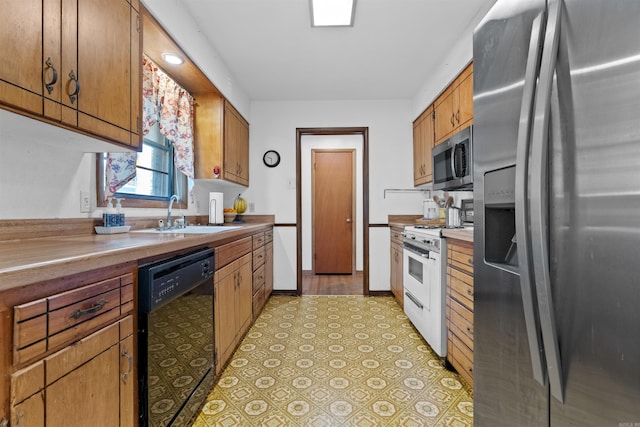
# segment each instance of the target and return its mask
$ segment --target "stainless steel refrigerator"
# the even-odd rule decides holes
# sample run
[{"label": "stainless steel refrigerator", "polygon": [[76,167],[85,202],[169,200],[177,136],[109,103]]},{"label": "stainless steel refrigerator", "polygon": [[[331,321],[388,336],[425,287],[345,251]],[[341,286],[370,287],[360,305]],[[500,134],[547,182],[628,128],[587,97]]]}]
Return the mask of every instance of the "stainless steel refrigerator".
[{"label": "stainless steel refrigerator", "polygon": [[476,427],[555,426],[640,427],[640,0],[498,0],[474,32],[474,208],[475,218],[474,399]]}]

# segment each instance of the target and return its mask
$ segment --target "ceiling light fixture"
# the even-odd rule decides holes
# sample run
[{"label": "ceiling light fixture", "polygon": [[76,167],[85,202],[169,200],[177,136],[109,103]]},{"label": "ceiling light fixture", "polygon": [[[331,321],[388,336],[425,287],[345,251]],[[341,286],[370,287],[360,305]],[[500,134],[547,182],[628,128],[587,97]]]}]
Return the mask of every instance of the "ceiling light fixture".
[{"label": "ceiling light fixture", "polygon": [[310,0],[311,27],[330,27],[353,26],[356,0]]},{"label": "ceiling light fixture", "polygon": [[175,65],[179,65],[184,63],[184,59],[177,55],[172,53],[164,53],[161,55],[163,60],[167,63]]}]

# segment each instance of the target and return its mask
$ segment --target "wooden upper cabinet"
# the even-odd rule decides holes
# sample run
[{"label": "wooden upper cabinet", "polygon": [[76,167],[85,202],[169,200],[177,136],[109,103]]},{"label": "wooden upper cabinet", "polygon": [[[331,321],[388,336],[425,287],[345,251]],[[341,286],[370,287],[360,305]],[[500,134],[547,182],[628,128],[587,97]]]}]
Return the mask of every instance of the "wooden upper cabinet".
[{"label": "wooden upper cabinet", "polygon": [[425,184],[432,181],[432,149],[434,142],[434,132],[433,105],[431,105],[414,121],[413,128],[414,175],[414,186]]},{"label": "wooden upper cabinet", "polygon": [[70,100],[69,92],[79,84],[80,88],[77,98],[78,120],[78,127],[89,132],[138,147],[140,143],[140,100],[141,96],[140,83],[141,62],[140,51],[140,40],[141,22],[137,11],[125,0],[78,0],[77,21],[77,84],[67,75],[66,67],[63,71],[69,88],[63,96],[65,104]]},{"label": "wooden upper cabinet", "polygon": [[247,186],[249,183],[249,125],[231,104],[225,101],[224,108],[224,171],[226,179],[233,182]]},{"label": "wooden upper cabinet", "polygon": [[0,63],[0,104],[9,109],[41,120],[127,146],[140,147],[141,87],[141,27],[138,12],[127,0],[0,0],[3,17],[0,29],[0,42],[8,59]]},{"label": "wooden upper cabinet", "polygon": [[435,115],[435,144],[439,144],[457,132],[473,123],[473,65],[471,64],[460,73],[449,87],[438,97],[434,103]]},{"label": "wooden upper cabinet", "polygon": [[[0,0],[0,8],[2,15],[0,29],[0,45],[3,51],[3,58],[0,62],[0,103],[12,106],[22,110],[36,114],[43,114],[43,79],[48,82],[53,80],[53,72],[43,66],[43,35],[49,27],[43,29],[43,0]],[[59,65],[59,53],[51,59]],[[55,40],[49,40],[50,44],[55,45]],[[58,30],[57,39],[58,46],[60,37]],[[51,55],[49,50],[55,51],[47,48],[47,55]],[[51,3],[45,3],[49,9]]]},{"label": "wooden upper cabinet", "polygon": [[[203,94],[196,94],[194,129],[195,175],[197,179],[222,179],[246,186],[249,186],[249,124],[237,111],[233,106],[218,93],[207,93]],[[219,168],[219,175],[214,173],[215,168]]]}]

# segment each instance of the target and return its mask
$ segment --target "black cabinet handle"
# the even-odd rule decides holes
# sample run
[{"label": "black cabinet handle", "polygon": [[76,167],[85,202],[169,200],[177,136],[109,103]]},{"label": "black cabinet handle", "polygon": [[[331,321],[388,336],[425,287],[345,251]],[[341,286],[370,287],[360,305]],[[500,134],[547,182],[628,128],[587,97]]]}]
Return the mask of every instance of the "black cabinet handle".
[{"label": "black cabinet handle", "polygon": [[74,104],[77,99],[80,90],[80,86],[77,78],[73,70],[71,70],[69,74],[69,78],[75,83],[75,89],[73,93],[69,94],[69,97],[72,104]]},{"label": "black cabinet handle", "polygon": [[51,81],[47,82],[45,82],[45,86],[49,94],[50,94],[54,91],[53,85],[57,82],[58,76],[57,71],[53,65],[50,57],[45,61],[45,65],[52,70],[52,77]]},{"label": "black cabinet handle", "polygon": [[98,302],[98,304],[94,305],[94,306],[84,310],[79,309],[74,312],[70,315],[70,318],[76,319],[76,320],[85,315],[92,314],[99,311],[103,309],[107,303],[107,302],[108,301],[103,299]]}]

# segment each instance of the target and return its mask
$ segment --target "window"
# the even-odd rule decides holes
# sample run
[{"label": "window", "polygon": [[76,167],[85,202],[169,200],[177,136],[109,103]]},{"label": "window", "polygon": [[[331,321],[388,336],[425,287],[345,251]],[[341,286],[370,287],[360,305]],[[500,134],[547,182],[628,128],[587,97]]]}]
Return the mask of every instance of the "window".
[{"label": "window", "polygon": [[[173,158],[174,154],[173,144],[159,130],[157,122],[143,140],[143,150],[137,154],[136,167],[136,176],[116,192],[114,197],[120,197],[129,200],[123,204],[128,207],[149,207],[166,206],[166,202],[173,194],[177,195],[180,203],[176,206],[187,208],[188,177],[176,169]],[[106,159],[107,154],[103,153],[99,156],[100,160],[98,170],[102,172],[99,177],[102,189],[102,196],[104,197]],[[105,199],[101,196],[100,201]]]}]

